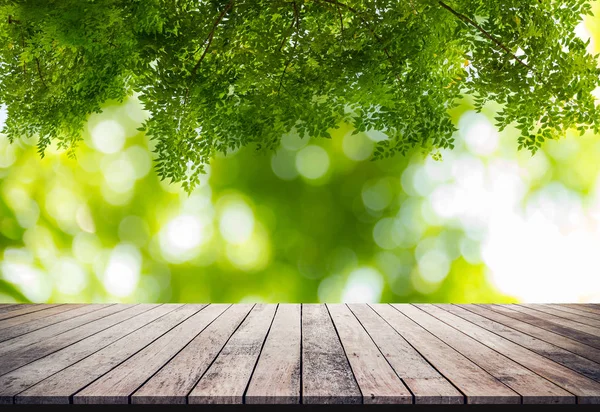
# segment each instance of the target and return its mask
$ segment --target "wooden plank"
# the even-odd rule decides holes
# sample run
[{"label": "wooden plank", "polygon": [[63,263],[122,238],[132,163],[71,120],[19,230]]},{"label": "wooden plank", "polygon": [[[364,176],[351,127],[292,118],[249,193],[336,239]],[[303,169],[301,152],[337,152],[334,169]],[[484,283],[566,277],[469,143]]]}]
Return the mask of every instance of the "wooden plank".
[{"label": "wooden plank", "polygon": [[279,304],[277,311],[244,398],[244,403],[254,403],[265,404],[276,403],[281,404],[300,403],[301,330],[301,306],[297,304]]},{"label": "wooden plank", "polygon": [[50,339],[50,338],[102,318],[122,311],[132,307],[129,305],[120,304],[122,305],[111,305],[101,308],[97,305],[90,305],[86,307],[92,310],[82,315],[51,326],[34,331],[21,336],[15,337],[3,342],[0,346],[0,357],[18,349]]},{"label": "wooden plank", "polygon": [[139,389],[131,397],[131,403],[138,404],[187,404],[187,396],[206,371],[231,336],[246,317],[254,305],[250,304],[236,304],[229,308],[203,331]]},{"label": "wooden plank", "polygon": [[15,398],[15,403],[30,403],[61,404],[69,403],[70,397],[139,351],[177,325],[198,311],[204,305],[191,305],[170,304],[161,306],[162,311],[159,317],[142,325],[136,324],[135,333],[130,327],[130,333],[124,334],[118,339],[98,350],[82,360],[53,375],[19,394]]},{"label": "wooden plank", "polygon": [[521,397],[514,391],[480,367],[402,313],[387,304],[369,305],[438,371],[458,388],[466,397],[466,402],[470,404],[494,404],[498,403],[513,404],[521,402]]},{"label": "wooden plank", "polygon": [[4,329],[12,327],[37,321],[42,321],[52,316],[73,310],[83,306],[82,304],[66,304],[53,307],[46,310],[39,311],[8,319],[2,320],[0,322],[0,334],[4,336]]},{"label": "wooden plank", "polygon": [[352,372],[351,368],[326,307],[321,304],[302,304],[302,403],[307,404],[356,404],[362,402],[362,395]]},{"label": "wooden plank", "polygon": [[549,304],[548,306],[559,310],[575,314],[596,320],[600,319],[600,313],[595,313],[591,310],[586,308],[582,305],[560,304]]},{"label": "wooden plank", "polygon": [[577,396],[577,403],[600,403],[600,383],[581,375],[570,369],[498,335],[491,332],[438,307],[431,305],[415,305],[440,320],[492,349],[545,378],[567,391]]},{"label": "wooden plank", "polygon": [[[600,320],[598,320],[586,317],[579,314],[574,314],[563,310],[559,310],[546,305],[536,304],[520,304],[519,306],[525,307],[531,309],[542,312],[562,318],[567,319],[571,321],[598,328],[600,327]],[[600,329],[597,331],[600,332]]]},{"label": "wooden plank", "polygon": [[76,308],[44,318],[31,321],[25,324],[19,325],[4,329],[0,333],[0,342],[3,342],[13,338],[19,336],[65,321],[102,308],[110,306],[110,304],[87,304],[85,305],[80,305]]},{"label": "wooden plank", "polygon": [[69,331],[46,340],[40,341],[29,346],[10,351],[2,354],[4,360],[0,365],[0,375],[4,374],[50,354],[79,341],[85,338],[110,327],[137,314],[138,310],[133,306],[124,310]]},{"label": "wooden plank", "polygon": [[129,397],[162,367],[223,312],[230,305],[224,304],[215,304],[207,307],[191,316],[118,366],[73,396],[73,403],[96,404],[129,404]]},{"label": "wooden plank", "polygon": [[164,305],[146,305],[129,306],[127,310],[120,312],[122,322],[117,322],[114,326],[79,341],[58,351],[37,360],[0,377],[0,403],[12,403],[14,396],[56,373],[81,360],[98,350],[132,332],[137,328],[161,316],[172,309]]},{"label": "wooden plank", "polygon": [[492,310],[513,318],[564,336],[600,350],[600,343],[597,338],[584,332],[565,326],[559,324],[540,317],[530,315],[530,314],[517,310],[513,309],[510,305],[506,306],[502,305],[483,305]]},{"label": "wooden plank", "polygon": [[267,304],[260,304],[255,306],[239,328],[230,339],[204,375],[188,396],[188,403],[192,404],[209,403],[243,403],[243,397],[267,334],[273,320],[277,305]]},{"label": "wooden plank", "polygon": [[563,389],[527,369],[511,359],[495,351],[464,333],[448,325],[422,310],[412,305],[392,305],[398,310],[471,360],[497,378],[522,396],[523,403],[575,403],[575,397]]},{"label": "wooden plank", "polygon": [[434,368],[401,336],[382,318],[366,304],[350,304],[348,306],[366,330],[395,372],[408,387],[414,396],[414,403],[419,404],[465,404],[464,396],[446,379]]},{"label": "wooden plank", "polygon": [[360,390],[363,395],[363,403],[382,404],[413,403],[412,394],[396,374],[363,327],[346,305],[342,304],[327,304],[332,319]]},{"label": "wooden plank", "polygon": [[583,332],[596,337],[600,337],[600,328],[593,327],[569,320],[561,317],[520,305],[510,305],[511,309],[524,313],[528,314],[532,316],[544,319],[553,323]]},{"label": "wooden plank", "polygon": [[504,325],[528,335],[562,348],[595,362],[600,364],[600,350],[584,344],[580,342],[520,320],[511,317],[495,311],[481,305],[474,305],[456,305],[462,308],[491,320],[498,324]]},{"label": "wooden plank", "polygon": [[595,313],[600,313],[600,304],[579,304],[576,306],[580,306],[580,307],[592,310]]},{"label": "wooden plank", "polygon": [[39,311],[47,310],[53,307],[58,306],[58,304],[32,304],[34,305],[25,306],[18,309],[5,312],[0,314],[0,320],[10,319],[11,318]]},{"label": "wooden plank", "polygon": [[477,314],[469,311],[458,306],[445,304],[447,305],[435,305],[474,324],[535,352],[596,381],[600,381],[600,364],[554,345],[521,332]]},{"label": "wooden plank", "polygon": [[18,309],[27,305],[29,304],[6,304],[5,306],[1,307],[0,308],[0,314],[3,313]]}]

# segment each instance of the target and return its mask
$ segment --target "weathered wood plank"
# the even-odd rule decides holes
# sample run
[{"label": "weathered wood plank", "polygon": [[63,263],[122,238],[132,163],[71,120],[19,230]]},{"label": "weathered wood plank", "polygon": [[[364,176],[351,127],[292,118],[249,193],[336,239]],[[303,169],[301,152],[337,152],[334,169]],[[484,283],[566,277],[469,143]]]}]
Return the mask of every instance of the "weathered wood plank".
[{"label": "weathered wood plank", "polygon": [[153,316],[154,320],[148,322],[144,321],[137,323],[130,329],[131,333],[123,334],[120,339],[114,340],[109,344],[104,346],[79,362],[75,363],[16,396],[15,403],[33,403],[60,404],[69,403],[70,398],[76,393],[130,357],[199,310],[198,305],[165,304],[153,310],[160,311],[158,318]]},{"label": "weathered wood plank", "polygon": [[328,304],[327,306],[345,352],[360,390],[363,395],[363,403],[413,403],[412,395],[394,371],[360,323],[345,304]]},{"label": "weathered wood plank", "polygon": [[579,304],[576,306],[587,309],[591,309],[594,313],[600,313],[600,304],[593,304],[590,303],[586,304]]},{"label": "weathered wood plank", "polygon": [[577,396],[577,403],[600,403],[600,383],[585,377],[574,371],[547,358],[484,329],[451,313],[433,305],[415,305],[440,320],[507,357],[552,382],[556,385]]},{"label": "weathered wood plank", "polygon": [[480,305],[474,305],[456,305],[462,308],[491,320],[498,324],[504,325],[528,335],[562,348],[595,362],[600,364],[600,350],[580,342],[567,337],[511,317],[495,311],[487,307]]},{"label": "weathered wood plank", "polygon": [[231,336],[246,317],[254,305],[250,304],[236,304],[229,308],[203,331],[138,390],[131,397],[131,403],[148,404],[187,404],[187,396],[206,371]]},{"label": "weathered wood plank", "polygon": [[4,306],[0,307],[0,314],[3,313],[18,309],[27,305],[30,305],[28,304],[7,304]]},{"label": "weathered wood plank", "polygon": [[549,343],[506,326],[455,305],[446,304],[436,306],[464,319],[472,323],[537,353],[553,361],[569,368],[589,378],[600,381],[600,364]]},{"label": "weathered wood plank", "polygon": [[281,404],[300,403],[301,328],[301,306],[297,304],[279,304],[275,317],[254,371],[244,398],[244,403],[254,403],[265,404],[276,403]]},{"label": "weathered wood plank", "polygon": [[467,397],[466,402],[470,404],[521,403],[521,397],[514,391],[480,367],[406,316],[391,306],[386,304],[369,305],[405,339],[430,363],[446,378],[456,386]]},{"label": "weathered wood plank", "polygon": [[600,328],[593,327],[576,322],[554,315],[528,307],[520,305],[512,305],[511,309],[537,317],[551,322],[556,324],[574,329],[596,337],[600,337]]},{"label": "weathered wood plank", "polygon": [[55,315],[71,311],[83,306],[82,304],[63,304],[65,305],[60,305],[44,310],[30,313],[20,316],[3,320],[0,320],[0,336],[4,336],[4,330],[8,328],[14,327],[19,325],[31,323],[37,321],[42,321]]},{"label": "weathered wood plank", "polygon": [[575,403],[575,397],[563,389],[534,373],[507,357],[502,355],[464,333],[452,327],[413,305],[392,305],[398,310],[474,362],[521,395],[523,403]]},{"label": "weathered wood plank", "polygon": [[302,304],[302,403],[309,404],[356,404],[362,402],[362,395],[353,374],[327,309],[324,305],[316,304]]},{"label": "weathered wood plank", "polygon": [[559,324],[537,316],[533,316],[528,313],[513,309],[509,306],[503,305],[483,305],[492,310],[513,318],[564,336],[580,342],[600,350],[600,343],[596,337],[581,331],[565,326]]},{"label": "weathered wood plank", "polygon": [[446,379],[434,368],[401,336],[382,318],[366,304],[350,304],[349,307],[378,347],[396,373],[408,387],[414,396],[415,404],[465,404],[464,396]]},{"label": "weathered wood plank", "polygon": [[600,319],[600,313],[595,313],[591,310],[587,308],[582,305],[560,304],[549,304],[548,306],[559,310],[575,314],[596,320]]},{"label": "weathered wood plank", "polygon": [[24,335],[15,337],[3,342],[0,346],[0,356],[4,356],[8,353],[49,339],[50,338],[94,321],[125,310],[132,307],[131,305],[110,305],[103,308],[93,304],[85,307],[89,309],[82,315],[70,319],[54,325],[30,332]]},{"label": "weathered wood plank", "polygon": [[39,311],[47,310],[53,307],[58,306],[58,304],[33,304],[31,305],[25,305],[17,309],[8,311],[0,314],[0,320],[10,319],[11,318]]},{"label": "weathered wood plank", "polygon": [[[597,328],[600,328],[600,320],[589,318],[580,314],[575,314],[562,310],[556,309],[552,307],[547,305],[535,304],[520,304],[519,306],[525,307],[531,309],[549,314],[554,316]],[[600,334],[600,329],[598,331]]]},{"label": "weathered wood plank", "polygon": [[118,339],[132,332],[141,325],[163,315],[169,308],[157,305],[143,305],[129,306],[126,310],[119,312],[120,316],[115,321],[115,325],[64,348],[30,363],[0,377],[0,403],[12,403],[14,396],[56,373],[81,360]]},{"label": "weathered wood plank", "polygon": [[137,314],[137,309],[133,306],[122,311],[100,319],[82,326],[78,328],[42,341],[33,344],[26,347],[20,348],[3,354],[4,360],[0,365],[0,375],[4,374],[27,364],[50,354],[121,322]]},{"label": "weathered wood plank", "polygon": [[90,304],[86,305],[80,305],[76,308],[71,308],[70,310],[40,319],[35,320],[19,325],[3,329],[0,333],[0,342],[3,342],[13,338],[19,336],[62,322],[105,307],[110,306],[110,304]]},{"label": "weathered wood plank", "polygon": [[129,396],[151,377],[166,363],[182,349],[229,306],[225,304],[215,304],[207,307],[194,314],[115,368],[73,396],[74,403],[114,404],[118,403],[125,404],[129,403]]},{"label": "weathered wood plank", "polygon": [[259,356],[262,347],[276,311],[277,305],[267,304],[259,304],[254,307],[249,315],[227,343],[213,363],[188,396],[188,403],[198,404],[203,403],[243,403],[243,396]]}]

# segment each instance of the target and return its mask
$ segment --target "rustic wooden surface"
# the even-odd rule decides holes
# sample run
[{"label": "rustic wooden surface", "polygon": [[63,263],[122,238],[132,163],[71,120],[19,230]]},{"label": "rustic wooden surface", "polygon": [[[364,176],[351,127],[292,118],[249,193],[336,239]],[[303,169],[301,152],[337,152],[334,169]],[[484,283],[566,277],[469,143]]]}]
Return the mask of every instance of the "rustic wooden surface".
[{"label": "rustic wooden surface", "polygon": [[600,403],[600,304],[451,305],[447,304],[255,304],[91,304],[5,304],[0,306],[0,403],[157,403],[168,404],[201,403],[400,403],[437,404],[484,403]]}]

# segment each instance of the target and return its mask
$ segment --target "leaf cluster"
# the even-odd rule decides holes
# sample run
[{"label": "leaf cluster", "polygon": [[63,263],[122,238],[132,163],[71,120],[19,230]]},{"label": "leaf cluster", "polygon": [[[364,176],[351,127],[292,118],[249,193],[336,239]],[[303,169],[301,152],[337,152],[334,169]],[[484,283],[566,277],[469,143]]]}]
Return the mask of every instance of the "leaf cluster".
[{"label": "leaf cluster", "polygon": [[569,128],[599,132],[600,118],[592,91],[600,84],[597,58],[586,51],[587,44],[574,34],[582,15],[591,14],[590,4],[583,0],[407,0],[111,0],[0,0],[0,102],[8,108],[8,119],[3,131],[11,141],[24,136],[38,136],[40,154],[53,141],[72,152],[77,145],[87,117],[108,100],[121,100],[135,92],[151,115],[141,128],[154,140],[158,176],[180,183],[190,192],[215,152],[225,153],[250,144],[267,151],[278,146],[281,135],[295,128],[303,136],[330,138],[329,130],[349,121],[358,132],[376,129],[389,137],[378,143],[373,158],[385,158],[418,147],[429,152],[453,147],[454,127],[447,112],[466,94],[474,96],[477,110],[490,100],[503,105],[496,119],[500,129],[514,123],[520,131],[519,147],[535,152],[544,140],[557,138]]}]

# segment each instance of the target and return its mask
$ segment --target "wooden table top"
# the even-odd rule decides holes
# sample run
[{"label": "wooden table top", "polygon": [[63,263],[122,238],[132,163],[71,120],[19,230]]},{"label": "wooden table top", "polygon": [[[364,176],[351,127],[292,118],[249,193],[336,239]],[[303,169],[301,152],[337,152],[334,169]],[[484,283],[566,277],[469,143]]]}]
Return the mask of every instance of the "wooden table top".
[{"label": "wooden table top", "polygon": [[0,403],[408,403],[600,403],[600,304],[452,305],[448,304],[209,304],[0,304]]}]

